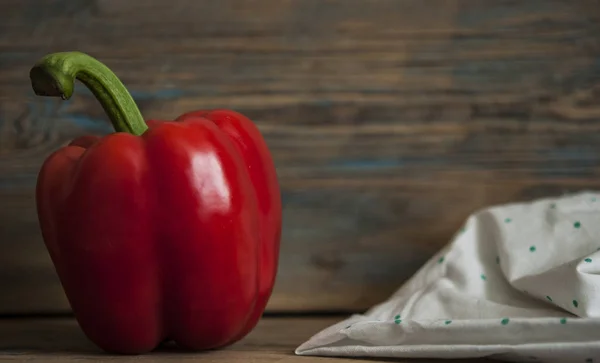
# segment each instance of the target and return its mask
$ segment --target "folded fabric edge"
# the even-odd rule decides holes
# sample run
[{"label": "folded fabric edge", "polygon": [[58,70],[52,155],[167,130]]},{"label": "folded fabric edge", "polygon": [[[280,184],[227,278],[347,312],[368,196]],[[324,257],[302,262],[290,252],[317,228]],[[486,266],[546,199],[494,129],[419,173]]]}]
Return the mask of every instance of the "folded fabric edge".
[{"label": "folded fabric edge", "polygon": [[[500,341],[498,344],[490,342],[482,342],[475,344],[440,342],[436,344],[417,344],[377,345],[371,345],[367,342],[361,342],[366,345],[338,344],[344,340],[356,341],[351,338],[343,330],[351,325],[359,323],[371,323],[384,324],[389,322],[381,321],[374,321],[363,316],[357,316],[351,319],[347,319],[333,325],[317,333],[295,349],[296,355],[304,355],[309,352],[321,349],[345,349],[350,346],[363,347],[372,347],[384,349],[391,347],[419,347],[423,346],[436,347],[453,347],[466,345],[480,347],[495,346],[499,345],[508,346],[536,345],[541,344],[564,344],[594,342],[600,341],[600,318],[562,318],[556,323],[563,327],[567,327],[567,330],[562,332],[562,335],[555,337],[559,340],[549,339],[539,340],[534,342],[512,343]],[[458,334],[466,329],[472,332],[472,329],[480,329],[482,325],[487,325],[491,322],[498,319],[491,319],[473,320],[467,319],[467,327],[453,328],[454,324],[450,327],[444,326],[445,329],[457,330],[454,332]],[[511,325],[518,330],[524,329],[522,324],[527,324],[533,321],[540,323],[551,323],[558,319],[555,317],[537,317],[535,318],[518,318],[513,321]],[[581,332],[590,331],[592,328],[597,334],[591,335],[587,334],[587,340],[571,341],[562,340],[561,336],[570,335],[577,331]],[[437,334],[433,329],[429,334]]]},{"label": "folded fabric edge", "polygon": [[417,345],[395,346],[372,346],[350,345],[331,347],[319,347],[306,350],[296,350],[296,355],[303,356],[357,357],[392,358],[408,358],[425,359],[446,358],[456,359],[479,358],[494,358],[510,354],[526,357],[534,355],[543,356],[549,356],[559,351],[574,356],[586,351],[586,356],[600,354],[600,346],[596,340],[587,342],[570,342],[558,345],[557,342],[521,344],[511,345],[502,344],[490,345],[472,345],[468,344],[454,345]]},{"label": "folded fabric edge", "polygon": [[347,318],[325,328],[317,332],[294,350],[295,353],[299,355],[298,352],[306,349],[311,346],[313,341],[322,339],[323,344],[331,344],[335,342],[345,338],[344,334],[340,333],[341,328],[354,323],[358,321],[365,320],[366,316],[358,314],[354,314]]}]

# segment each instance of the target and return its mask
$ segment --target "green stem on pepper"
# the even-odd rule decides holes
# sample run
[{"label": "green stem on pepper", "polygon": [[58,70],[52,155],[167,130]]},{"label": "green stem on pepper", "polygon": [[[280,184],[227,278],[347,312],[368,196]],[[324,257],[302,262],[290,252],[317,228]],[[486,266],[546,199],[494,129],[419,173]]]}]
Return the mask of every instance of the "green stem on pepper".
[{"label": "green stem on pepper", "polygon": [[142,135],[148,128],[135,102],[123,84],[118,78],[107,66],[90,56],[80,52],[60,52],[47,55],[37,62],[30,72],[30,76],[32,87],[36,95],[43,96],[60,97],[65,100],[69,99],[73,93],[75,79],[81,81],[96,97],[109,117],[115,130],[119,132],[126,132],[136,135]]}]

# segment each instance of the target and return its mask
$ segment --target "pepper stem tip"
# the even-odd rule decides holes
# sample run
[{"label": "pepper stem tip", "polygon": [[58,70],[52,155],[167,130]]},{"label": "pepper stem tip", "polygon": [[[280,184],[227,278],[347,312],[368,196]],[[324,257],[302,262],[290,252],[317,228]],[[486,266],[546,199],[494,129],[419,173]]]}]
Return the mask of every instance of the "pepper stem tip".
[{"label": "pepper stem tip", "polygon": [[39,96],[59,97],[66,101],[73,95],[75,78],[83,83],[94,95],[100,103],[112,122],[113,126],[117,132],[127,132],[137,135],[143,134],[148,128],[135,102],[125,87],[115,74],[105,65],[94,58],[82,52],[72,51],[74,52],[59,52],[46,55],[33,66],[29,74],[34,93]]}]

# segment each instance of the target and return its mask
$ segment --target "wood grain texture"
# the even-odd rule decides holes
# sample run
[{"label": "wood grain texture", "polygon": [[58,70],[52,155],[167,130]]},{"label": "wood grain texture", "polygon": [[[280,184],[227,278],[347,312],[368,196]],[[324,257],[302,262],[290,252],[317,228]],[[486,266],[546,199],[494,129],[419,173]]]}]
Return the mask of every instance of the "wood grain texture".
[{"label": "wood grain texture", "polygon": [[[322,329],[339,321],[341,318],[311,318],[264,318],[246,338],[227,348],[209,352],[197,353],[186,353],[169,346],[160,348],[156,351],[145,355],[135,356],[122,356],[105,354],[93,345],[83,334],[73,319],[54,318],[50,319],[0,319],[0,361],[40,361],[52,363],[87,362],[163,362],[167,361],[186,362],[239,363],[339,363],[384,362],[407,363],[415,360],[393,359],[372,359],[368,360],[356,359],[298,356],[294,355],[294,349]],[[418,359],[418,363],[490,363],[495,361],[484,359],[454,360]]]},{"label": "wood grain texture", "polygon": [[600,183],[600,11],[596,1],[528,0],[524,1],[432,0],[309,0],[201,1],[183,0],[132,2],[112,0],[6,0],[0,18],[0,289],[0,312],[62,311],[68,308],[39,234],[33,194],[37,172],[45,156],[73,137],[87,133],[102,135],[112,131],[99,105],[82,86],[69,103],[32,96],[28,78],[29,67],[44,53],[77,49],[101,59],[123,79],[147,118],[170,119],[189,109],[227,107],[244,113],[257,122],[272,151],[282,186],[284,225],[279,276],[269,311],[326,310],[361,310],[387,297],[445,243],[471,212],[488,205],[597,188]]}]

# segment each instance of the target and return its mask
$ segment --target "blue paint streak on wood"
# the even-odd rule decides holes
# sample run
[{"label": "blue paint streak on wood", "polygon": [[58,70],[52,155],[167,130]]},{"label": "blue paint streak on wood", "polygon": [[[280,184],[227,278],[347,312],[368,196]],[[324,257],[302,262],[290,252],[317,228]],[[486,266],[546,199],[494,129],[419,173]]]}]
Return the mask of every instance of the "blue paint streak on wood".
[{"label": "blue paint streak on wood", "polygon": [[452,162],[448,159],[432,156],[422,157],[417,158],[413,157],[403,157],[396,159],[366,159],[342,160],[330,162],[327,166],[328,169],[338,170],[362,170],[367,171],[393,169],[411,167],[444,166],[450,165]]},{"label": "blue paint streak on wood", "polygon": [[329,163],[328,168],[339,170],[340,169],[357,169],[361,170],[386,169],[402,167],[407,164],[401,160],[381,160],[346,160],[337,162]]},{"label": "blue paint streak on wood", "polygon": [[281,201],[283,206],[284,206],[292,200],[292,197],[291,193],[284,190],[282,190],[281,193]]},{"label": "blue paint streak on wood", "polygon": [[[452,48],[461,50],[476,51],[483,49],[492,49],[494,45],[494,38],[502,38],[506,32],[511,34],[506,41],[511,42],[521,42],[519,34],[524,31],[531,32],[531,28],[521,29],[519,25],[503,26],[503,21],[539,15],[540,12],[547,13],[559,13],[564,7],[568,12],[568,5],[554,1],[544,0],[532,0],[524,2],[519,2],[518,6],[509,3],[505,4],[499,3],[495,5],[486,3],[485,6],[474,6],[459,13],[457,21],[462,28],[471,29],[486,29],[493,32],[493,36],[489,35],[490,32],[458,35],[452,42]],[[473,87],[479,87],[483,83],[489,88],[500,89],[504,87],[514,87],[522,84],[524,79],[530,79],[534,77],[547,79],[551,78],[561,60],[554,57],[546,57],[542,55],[533,56],[529,55],[504,59],[474,59],[463,61],[453,68],[451,73],[459,84],[464,87],[466,83],[473,83]],[[553,35],[551,39],[552,43],[563,42],[567,43],[574,38],[582,38],[577,29],[573,29],[575,35],[565,32]],[[543,27],[553,26],[558,20],[549,19]],[[546,42],[548,35],[543,35],[543,30],[539,42]]]},{"label": "blue paint streak on wood", "polygon": [[525,1],[520,1],[516,4],[497,2],[495,4],[491,2],[473,2],[473,6],[465,6],[463,10],[458,14],[458,24],[462,27],[471,27],[488,26],[497,22],[503,19],[517,18],[522,15],[535,15],[541,12],[561,12],[561,9],[566,11],[569,10],[567,5],[556,1],[546,0],[529,0]]},{"label": "blue paint streak on wood", "polygon": [[129,89],[129,92],[133,98],[137,101],[144,101],[158,99],[169,100],[176,99],[185,95],[185,91],[178,89],[163,89],[155,91],[142,91],[133,89]]},{"label": "blue paint streak on wood", "polygon": [[[552,57],[538,57],[502,59],[478,59],[464,60],[454,66],[450,73],[453,77],[457,85],[463,88],[471,88],[474,90],[481,90],[482,84],[488,92],[492,90],[500,90],[513,89],[522,85],[525,81],[534,78],[540,81],[547,81],[551,79],[560,60]],[[470,40],[455,40],[456,47],[471,49]]]},{"label": "blue paint streak on wood", "polygon": [[[180,89],[172,88],[162,89],[151,91],[146,91],[130,88],[125,85],[128,89],[128,91],[135,101],[145,101],[159,99],[165,100],[169,100],[176,99],[185,95],[186,92]],[[75,86],[75,90],[74,94],[82,94],[93,98],[93,95],[89,89],[82,84],[76,82]]]},{"label": "blue paint streak on wood", "polygon": [[581,145],[570,145],[572,146],[559,147],[549,150],[545,150],[539,153],[539,157],[540,161],[536,163],[535,174],[539,175],[546,178],[565,177],[594,178],[597,174],[596,170],[600,162],[600,150],[592,146],[588,147]]},{"label": "blue paint streak on wood", "polygon": [[320,107],[328,108],[332,106],[333,106],[333,101],[325,99],[320,99],[316,101],[315,100],[314,104]]},{"label": "blue paint streak on wood", "polygon": [[[466,61],[461,62],[455,69],[453,73],[455,76],[468,78],[479,82],[486,81],[486,78],[502,78],[504,82],[510,81],[519,82],[523,82],[518,78],[518,73],[529,74],[532,72],[539,73],[541,66],[550,67],[556,60],[544,58],[523,59],[514,59],[510,60],[504,59],[497,60],[489,59]],[[503,78],[509,76],[508,79]]]},{"label": "blue paint streak on wood", "polygon": [[502,7],[496,6],[484,6],[485,11],[480,11],[476,8],[470,9],[466,9],[458,14],[458,25],[466,27],[474,27],[484,25],[488,23],[496,21],[499,19],[510,17],[515,15],[513,10],[509,8]]},{"label": "blue paint streak on wood", "polygon": [[600,58],[596,58],[591,60],[588,66],[573,68],[570,74],[566,77],[558,79],[553,79],[563,90],[572,92],[577,90],[590,88],[591,87],[595,87],[600,81]]},{"label": "blue paint streak on wood", "polygon": [[558,161],[581,162],[592,162],[600,164],[600,154],[598,149],[591,146],[587,147],[584,145],[573,145],[575,146],[570,146],[552,149],[545,152],[540,156],[551,161]]},{"label": "blue paint streak on wood", "polygon": [[113,126],[108,119],[96,119],[84,114],[67,114],[62,117],[79,127],[86,130],[86,132],[98,133],[102,133],[104,134],[114,132]]}]

